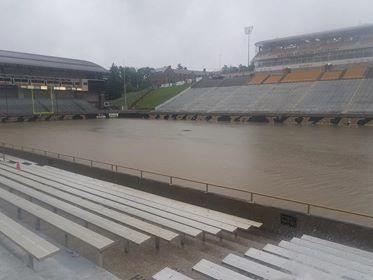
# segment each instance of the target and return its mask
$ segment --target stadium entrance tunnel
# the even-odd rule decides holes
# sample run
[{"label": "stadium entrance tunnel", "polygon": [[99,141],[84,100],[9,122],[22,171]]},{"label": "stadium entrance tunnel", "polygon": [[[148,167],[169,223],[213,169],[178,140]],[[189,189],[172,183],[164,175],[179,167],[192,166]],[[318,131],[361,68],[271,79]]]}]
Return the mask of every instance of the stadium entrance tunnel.
[{"label": "stadium entrance tunnel", "polygon": [[217,120],[219,122],[231,122],[231,116],[223,115],[224,116],[219,116]]},{"label": "stadium entrance tunnel", "polygon": [[321,121],[323,118],[324,117],[310,117],[309,119],[309,123],[310,122],[314,125]]},{"label": "stadium entrance tunnel", "polygon": [[297,124],[301,124],[304,118],[302,117],[297,117],[294,119]]},{"label": "stadium entrance tunnel", "polygon": [[330,118],[330,123],[333,125],[338,125],[342,119],[341,117],[336,117],[331,119]]},{"label": "stadium entrance tunnel", "polygon": [[261,123],[269,123],[269,121],[267,117],[263,115],[264,116],[257,115],[259,116],[251,116],[248,121],[250,122]]},{"label": "stadium entrance tunnel", "polygon": [[279,124],[283,124],[284,122],[287,118],[282,116],[278,116],[273,118],[274,122],[274,123]]},{"label": "stadium entrance tunnel", "polygon": [[363,119],[359,119],[357,122],[357,125],[362,126],[366,125],[368,123],[373,120],[373,118],[361,118]]}]

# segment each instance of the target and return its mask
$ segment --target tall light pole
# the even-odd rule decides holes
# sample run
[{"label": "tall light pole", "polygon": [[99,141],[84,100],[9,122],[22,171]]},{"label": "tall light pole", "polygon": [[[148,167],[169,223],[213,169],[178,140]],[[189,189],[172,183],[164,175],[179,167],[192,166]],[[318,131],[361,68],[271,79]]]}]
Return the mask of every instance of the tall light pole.
[{"label": "tall light pole", "polygon": [[124,64],[123,65],[123,85],[124,89],[123,87],[124,104],[124,110],[128,110],[127,101],[126,86],[126,73],[125,75],[126,68]]},{"label": "tall light pole", "polygon": [[247,26],[249,27],[245,27],[244,31],[248,38],[248,67],[250,67],[250,37],[252,33],[253,29],[253,26]]}]

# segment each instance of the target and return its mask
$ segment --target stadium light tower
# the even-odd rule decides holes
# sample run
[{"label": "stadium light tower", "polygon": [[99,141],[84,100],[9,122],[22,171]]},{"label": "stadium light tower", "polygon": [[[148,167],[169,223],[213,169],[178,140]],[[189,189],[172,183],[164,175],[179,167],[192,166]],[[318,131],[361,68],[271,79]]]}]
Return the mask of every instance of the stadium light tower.
[{"label": "stadium light tower", "polygon": [[248,38],[248,67],[250,67],[250,38],[254,27],[252,26],[247,26],[249,27],[245,27],[244,31]]},{"label": "stadium light tower", "polygon": [[126,83],[126,72],[125,74],[126,70],[125,63],[123,63],[123,90],[124,104],[124,108],[121,108],[127,111],[128,109],[127,100]]}]

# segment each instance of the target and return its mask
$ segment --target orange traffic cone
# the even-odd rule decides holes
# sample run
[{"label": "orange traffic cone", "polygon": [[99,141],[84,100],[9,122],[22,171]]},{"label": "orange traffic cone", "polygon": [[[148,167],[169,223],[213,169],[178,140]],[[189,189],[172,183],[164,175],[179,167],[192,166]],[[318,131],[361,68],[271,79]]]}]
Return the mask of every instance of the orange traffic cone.
[{"label": "orange traffic cone", "polygon": [[17,162],[16,165],[16,169],[20,171],[21,171],[21,166],[19,162]]}]

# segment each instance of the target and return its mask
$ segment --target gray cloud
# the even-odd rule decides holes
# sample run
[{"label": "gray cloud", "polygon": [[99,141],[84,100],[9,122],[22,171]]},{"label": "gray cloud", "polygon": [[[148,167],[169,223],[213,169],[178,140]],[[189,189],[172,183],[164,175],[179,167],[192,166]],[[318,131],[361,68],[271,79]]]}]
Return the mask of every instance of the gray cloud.
[{"label": "gray cloud", "polygon": [[91,60],[109,68],[112,62],[138,67],[145,66],[159,67],[165,65],[175,65],[179,62],[191,69],[201,69],[205,67],[212,71],[219,66],[219,55],[221,55],[221,64],[246,64],[246,39],[243,33],[243,27],[252,24],[255,28],[252,38],[253,42],[266,39],[356,25],[366,23],[373,23],[373,2],[369,0],[261,0],[118,0],[0,0],[1,17],[0,22],[1,49],[30,52]]}]

